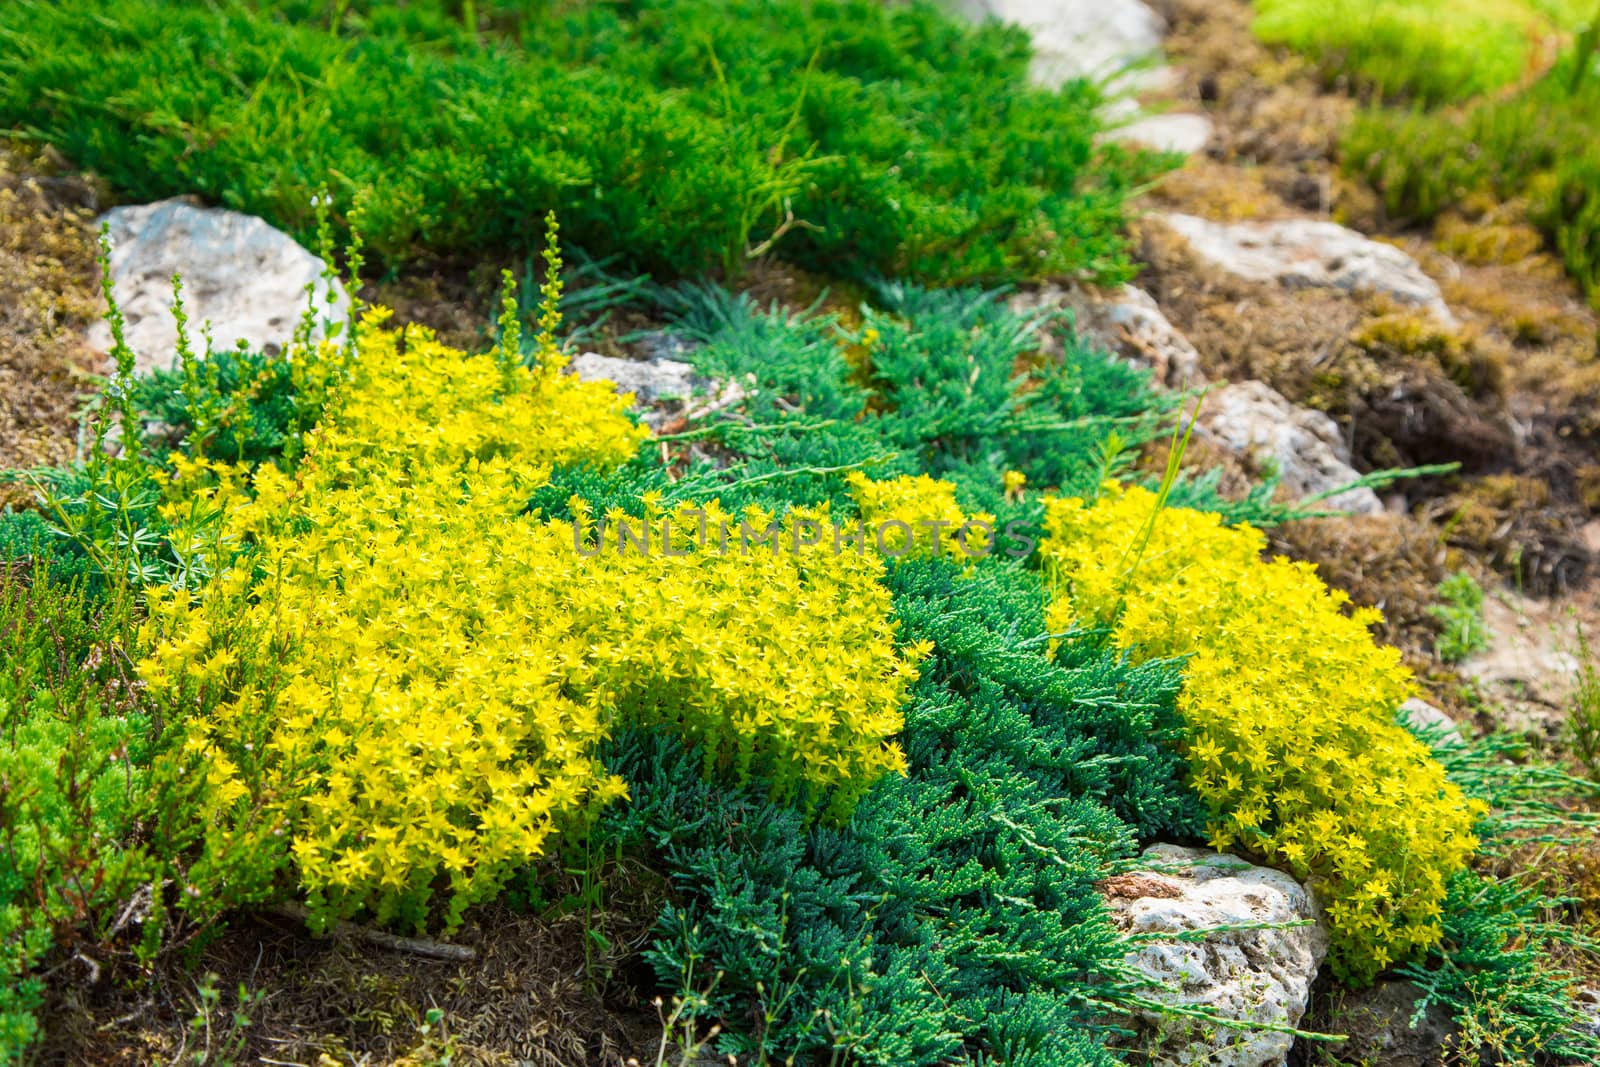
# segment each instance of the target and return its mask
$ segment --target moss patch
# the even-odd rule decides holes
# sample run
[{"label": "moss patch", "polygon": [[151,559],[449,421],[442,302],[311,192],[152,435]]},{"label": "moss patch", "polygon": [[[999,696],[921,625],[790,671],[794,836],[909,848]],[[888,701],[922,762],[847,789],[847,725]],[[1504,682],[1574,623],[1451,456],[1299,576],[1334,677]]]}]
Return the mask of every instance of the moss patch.
[{"label": "moss patch", "polygon": [[[85,375],[101,367],[100,357],[83,342],[82,329],[100,312],[98,277],[91,221],[96,198],[92,187],[78,178],[61,175],[54,159],[31,155],[13,145],[0,143],[0,470],[69,463],[76,451],[76,411],[89,391]],[[31,494],[17,483],[0,481],[0,504],[25,502]]]}]

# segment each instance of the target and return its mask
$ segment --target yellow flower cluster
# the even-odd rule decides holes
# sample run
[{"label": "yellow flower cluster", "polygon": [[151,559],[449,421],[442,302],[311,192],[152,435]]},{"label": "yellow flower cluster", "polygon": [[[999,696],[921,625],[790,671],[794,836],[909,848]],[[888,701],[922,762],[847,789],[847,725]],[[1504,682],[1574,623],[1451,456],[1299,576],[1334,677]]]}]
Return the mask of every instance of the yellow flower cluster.
[{"label": "yellow flower cluster", "polygon": [[1347,597],[1324,586],[1309,563],[1262,559],[1265,538],[1251,527],[1227,527],[1214,515],[1178,508],[1161,510],[1141,554],[1139,547],[1158,501],[1148,490],[1110,486],[1094,505],[1062,498],[1049,503],[1041,552],[1053,588],[1052,631],[1088,622],[1113,625],[1115,642],[1142,658],[1188,657],[1179,707],[1188,728],[1187,758],[1195,787],[1210,811],[1209,836],[1216,848],[1243,847],[1312,880],[1327,903],[1332,967],[1346,980],[1360,982],[1438,940],[1446,880],[1466,863],[1476,844],[1471,830],[1482,809],[1451,784],[1425,747],[1395,722],[1395,711],[1411,692],[1411,680],[1394,649],[1375,645],[1367,628],[1378,619],[1374,611],[1345,612]]},{"label": "yellow flower cluster", "polygon": [[[753,507],[736,521],[714,503],[698,508],[683,506],[666,515],[652,505],[644,520],[653,536],[649,553],[600,541],[582,501],[572,501],[579,523],[544,528],[569,557],[576,537],[595,553],[559,579],[575,584],[591,614],[570,623],[572,631],[592,635],[585,664],[568,676],[574,692],[607,708],[615,719],[640,725],[671,724],[703,748],[709,770],[716,763],[742,781],[755,772],[772,783],[777,800],[800,799],[813,811],[826,802],[829,815],[842,817],[879,776],[904,770],[904,755],[891,740],[903,728],[901,706],[925,649],[913,646],[897,656],[889,592],[880,582],[884,564],[872,551],[835,550],[828,513],[797,510],[774,525],[774,516]],[[552,588],[549,597],[576,599],[579,593]],[[771,533],[763,542],[742,537],[745,530]],[[631,521],[613,513],[611,524]]]},{"label": "yellow flower cluster", "polygon": [[857,471],[846,478],[853,498],[867,527],[868,547],[892,558],[925,557],[936,554],[962,560],[984,555],[993,547],[995,516],[985,513],[966,514],[956,501],[954,484],[924,475],[897,477],[876,482]]},{"label": "yellow flower cluster", "polygon": [[446,927],[544,849],[549,837],[625,791],[596,759],[597,744],[618,724],[671,724],[705,745],[708,760],[740,773],[770,773],[779,790],[843,809],[881,773],[901,767],[899,705],[915,670],[897,651],[877,560],[685,552],[639,556],[580,553],[576,528],[527,511],[530,492],[547,482],[552,465],[580,461],[605,468],[628,460],[644,438],[609,385],[562,375],[554,352],[529,371],[491,355],[463,356],[417,328],[388,332],[375,312],[363,323],[347,379],[293,475],[264,466],[246,496],[237,470],[182,463],[169,514],[180,517],[193,501],[227,508],[215,577],[200,593],[151,593],[149,624],[158,643],[141,670],[153,694],[177,713],[190,708],[184,747],[211,824],[199,866],[275,849],[294,869],[320,922],[370,909],[380,921],[427,922],[436,890],[447,893]]}]

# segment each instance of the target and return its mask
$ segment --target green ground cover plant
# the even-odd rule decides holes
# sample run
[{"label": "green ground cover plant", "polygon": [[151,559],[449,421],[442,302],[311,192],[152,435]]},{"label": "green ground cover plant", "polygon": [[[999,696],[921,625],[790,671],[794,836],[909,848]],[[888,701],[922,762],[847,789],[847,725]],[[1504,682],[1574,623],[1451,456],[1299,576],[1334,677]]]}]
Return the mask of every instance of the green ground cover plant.
[{"label": "green ground cover plant", "polygon": [[1593,76],[1594,45],[1586,40],[1567,50],[1551,72],[1513,93],[1491,95],[1457,109],[1439,110],[1377,107],[1361,111],[1342,139],[1345,168],[1367,179],[1379,191],[1390,214],[1400,221],[1428,222],[1451,210],[1461,211],[1485,194],[1497,201],[1518,203],[1593,302],[1600,299],[1600,147],[1600,77]]},{"label": "green ground cover plant", "polygon": [[1343,614],[1347,598],[1324,587],[1311,565],[1279,558],[1265,563],[1263,534],[1247,526],[1229,528],[1211,514],[1162,506],[1155,494],[1136,488],[1105,492],[1092,502],[1068,497],[1049,503],[1042,552],[1056,599],[1049,619],[1053,632],[1095,624],[1112,628],[1115,644],[1136,658],[1186,658],[1180,704],[1191,783],[1207,806],[1207,839],[1219,849],[1244,848],[1309,879],[1327,901],[1330,968],[1339,979],[1360,986],[1391,965],[1415,958],[1438,940],[1447,880],[1464,866],[1477,845],[1471,829],[1479,813],[1423,746],[1392,721],[1414,685],[1396,649],[1378,646],[1368,632],[1378,615],[1372,609]]},{"label": "green ground cover plant", "polygon": [[0,560],[0,989],[0,1062],[13,1063],[38,1033],[35,1016],[46,991],[37,970],[43,962],[69,960],[71,967],[97,968],[103,942],[130,934],[117,923],[125,902],[158,870],[140,839],[140,825],[150,812],[149,758],[153,739],[152,722],[140,699],[129,656],[137,651],[137,625],[129,600],[99,601],[85,597],[81,585],[53,582],[47,569],[18,560]]},{"label": "green ground cover plant", "polygon": [[[752,804],[753,795],[705,788],[674,742],[645,734],[621,738],[606,762],[629,782],[630,802],[601,816],[600,839],[664,873],[676,893],[659,920],[649,957],[686,1035],[711,1036],[715,1049],[783,1063],[832,1056],[873,1064],[981,1063],[1075,1065],[1117,1062],[1099,1016],[1142,995],[1095,883],[1121,869],[1142,838],[1195,836],[1201,814],[1194,795],[1179,786],[1174,663],[1132,665],[1093,634],[1052,655],[1044,620],[1045,590],[1036,568],[995,551],[974,562],[927,538],[885,572],[902,640],[930,646],[905,709],[906,776],[883,778],[844,826],[807,826],[796,813]],[[1028,360],[1042,331],[1062,324],[1013,315],[994,294],[885,285],[850,329],[824,316],[799,316],[706,286],[664,294],[681,333],[701,345],[687,356],[705,373],[742,382],[751,395],[741,411],[696,433],[732,453],[713,481],[649,487],[671,494],[707,492],[775,507],[798,504],[955,523],[982,513],[996,524],[1040,522],[1041,505],[1022,485],[1092,485],[1127,457],[1104,439],[1116,431],[1129,446],[1157,431],[1164,407],[1144,376],[1070,341],[1060,364]]]},{"label": "green ground cover plant", "polygon": [[1438,590],[1440,602],[1431,611],[1444,625],[1435,643],[1435,654],[1446,663],[1457,663],[1478,652],[1486,651],[1491,643],[1483,617],[1484,590],[1471,575],[1465,572],[1457,572],[1441,583]]},{"label": "green ground cover plant", "polygon": [[377,258],[392,268],[415,260],[519,253],[537,242],[545,212],[558,209],[572,241],[598,256],[618,254],[661,276],[738,271],[748,256],[768,252],[834,275],[899,274],[944,282],[1068,273],[1114,280],[1128,276],[1123,200],[1155,172],[1155,159],[1094,143],[1096,93],[1084,83],[1051,94],[1028,87],[1026,37],[1015,29],[963,27],[925,3],[893,6],[850,0],[775,5],[745,0],[665,0],[617,5],[508,4],[485,10],[486,30],[471,33],[445,4],[185,3],[19,0],[0,9],[0,121],[49,142],[136,199],[192,193],[266,218],[310,243],[315,228],[310,199],[327,182],[344,202],[359,189],[369,193],[363,231]]},{"label": "green ground cover plant", "polygon": [[1589,0],[1294,0],[1256,0],[1255,33],[1269,43],[1286,45],[1316,57],[1329,75],[1350,79],[1384,99],[1408,99],[1430,106],[1463,100],[1515,83],[1540,61],[1540,51],[1553,33],[1578,31],[1594,12]]},{"label": "green ground cover plant", "polygon": [[1445,1006],[1461,1028],[1449,1051],[1463,1059],[1522,1065],[1549,1062],[1591,1063],[1600,1058],[1600,1038],[1588,1024],[1576,999],[1586,982],[1570,961],[1591,958],[1598,947],[1591,933],[1561,917],[1569,902],[1542,889],[1539,856],[1547,850],[1589,847],[1600,822],[1593,810],[1600,788],[1528,755],[1524,741],[1510,735],[1492,735],[1464,744],[1434,726],[1413,728],[1461,789],[1484,806],[1485,813],[1474,829],[1482,844],[1479,861],[1449,879],[1442,921],[1443,937],[1425,958],[1411,962],[1398,971],[1423,990],[1424,1003]]},{"label": "green ground cover plant", "polygon": [[889,580],[905,635],[934,644],[906,711],[907,776],[884,780],[844,827],[806,826],[797,814],[701,784],[694,761],[657,737],[625,738],[607,761],[629,781],[633,802],[608,813],[599,832],[608,843],[645,856],[672,880],[675,902],[661,915],[649,957],[663,985],[685,1004],[703,1036],[719,1021],[727,1028],[714,1047],[783,1063],[841,1054],[851,1062],[914,1067],[953,1063],[1076,1065],[1116,1062],[1095,1019],[1141,993],[1120,963],[1127,950],[1094,883],[1120,870],[1142,836],[1192,834],[1199,813],[1190,796],[1170,788],[1174,765],[1176,665],[1156,662],[1137,667],[1091,638],[1052,658],[1042,637],[1044,596],[1036,571],[988,561],[969,574],[951,560],[917,559],[898,564]]}]

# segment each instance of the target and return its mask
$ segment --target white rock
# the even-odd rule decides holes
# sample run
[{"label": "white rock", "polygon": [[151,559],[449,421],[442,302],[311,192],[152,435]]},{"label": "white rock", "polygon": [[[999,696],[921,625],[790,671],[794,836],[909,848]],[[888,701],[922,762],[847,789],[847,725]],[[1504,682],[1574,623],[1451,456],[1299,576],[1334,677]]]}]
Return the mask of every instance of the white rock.
[{"label": "white rock", "polygon": [[1009,304],[1018,313],[1064,309],[1072,312],[1074,332],[1085,344],[1151,370],[1156,383],[1169,389],[1184,389],[1205,384],[1199,367],[1200,355],[1186,337],[1170,323],[1153,298],[1144,291],[1128,284],[1108,291],[1074,284],[1062,285],[1048,284],[1014,294]]},{"label": "white rock", "polygon": [[1403,250],[1373,240],[1336,223],[1301,219],[1261,222],[1218,223],[1190,215],[1175,213],[1166,215],[1165,222],[1188,241],[1194,252],[1217,268],[1250,280],[1279,283],[1291,287],[1317,287],[1386,294],[1397,301],[1429,308],[1444,324],[1456,323],[1436,283]]},{"label": "white rock", "polygon": [[665,357],[637,360],[610,357],[586,351],[575,357],[566,369],[586,381],[608,381],[621,393],[632,393],[644,423],[656,429],[677,417],[693,421],[732,406],[749,395],[738,381],[718,382],[699,375],[689,363]]},{"label": "white rock", "polygon": [[586,352],[576,356],[568,366],[569,372],[586,381],[606,380],[614,383],[619,392],[633,393],[640,402],[651,403],[662,400],[687,398],[693,394],[697,384],[703,387],[706,380],[697,376],[691,364],[673,359],[638,360],[610,357],[591,352]]},{"label": "white rock", "polygon": [[1453,720],[1442,710],[1419,698],[1410,698],[1399,709],[1401,719],[1415,729],[1422,729],[1433,727],[1441,728],[1439,740],[1442,745],[1449,747],[1459,746],[1464,743],[1458,728]]},{"label": "white rock", "polygon": [[975,22],[993,18],[1023,27],[1032,39],[1035,54],[1030,73],[1036,84],[1053,89],[1072,79],[1087,78],[1106,82],[1111,91],[1129,93],[1166,85],[1171,73],[1149,61],[1157,56],[1167,28],[1164,20],[1142,0],[943,0],[948,8]]},{"label": "white rock", "polygon": [[[1349,464],[1349,453],[1332,419],[1324,413],[1295,406],[1274,389],[1258,380],[1227,385],[1208,395],[1201,408],[1195,433],[1225,448],[1262,464],[1269,460],[1276,462],[1284,486],[1298,497],[1311,496],[1350,483],[1360,476]],[[1324,507],[1362,514],[1379,514],[1385,509],[1373,490],[1360,487],[1319,502]]]},{"label": "white rock", "polygon": [[[228,210],[198,207],[181,198],[114,209],[102,216],[113,244],[110,262],[114,294],[126,321],[125,340],[135,353],[138,373],[171,367],[176,359],[176,325],[171,313],[173,274],[181,274],[191,343],[197,353],[203,352],[202,323],[211,322],[214,348],[229,348],[242,338],[251,348],[273,351],[289,343],[307,306],[306,284],[317,284],[317,317],[342,322],[348,315],[349,297],[336,281],[336,304],[325,303],[324,262],[260,218]],[[102,321],[91,326],[87,340],[100,351],[111,350],[110,328]]]},{"label": "white rock", "polygon": [[[1160,935],[1247,924],[1307,924],[1277,928],[1219,931],[1196,941],[1152,941],[1126,956],[1125,962],[1151,980],[1150,998],[1176,1007],[1195,1008],[1238,1022],[1295,1027],[1302,1017],[1328,942],[1312,892],[1285,873],[1251,865],[1235,857],[1170,845],[1156,845],[1143,853],[1150,869],[1110,880],[1105,887],[1118,923],[1131,934]],[[1159,1061],[1227,1067],[1265,1067],[1282,1063],[1292,1044],[1293,1036],[1271,1030],[1226,1028],[1149,1009],[1137,1015],[1141,1031]]]},{"label": "white rock", "polygon": [[1145,116],[1107,131],[1106,137],[1116,141],[1137,144],[1160,151],[1194,155],[1204,150],[1212,137],[1213,123],[1207,116],[1193,113],[1172,112]]}]

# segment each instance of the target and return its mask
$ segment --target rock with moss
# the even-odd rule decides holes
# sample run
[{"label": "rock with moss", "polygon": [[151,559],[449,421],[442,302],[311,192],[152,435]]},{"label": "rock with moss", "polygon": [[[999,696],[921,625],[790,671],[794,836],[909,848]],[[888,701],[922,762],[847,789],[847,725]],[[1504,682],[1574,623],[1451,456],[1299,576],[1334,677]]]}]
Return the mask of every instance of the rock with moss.
[{"label": "rock with moss", "polygon": [[1286,873],[1249,864],[1231,855],[1164,844],[1145,850],[1143,870],[1110,879],[1102,885],[1120,926],[1136,939],[1137,948],[1126,956],[1124,963],[1149,978],[1151,1006],[1138,1012],[1135,1019],[1142,1049],[1159,1061],[1227,1067],[1265,1067],[1281,1063],[1290,1049],[1327,947],[1327,934],[1318,921],[1319,906],[1312,892]]},{"label": "rock with moss", "polygon": [[1130,284],[1109,290],[1072,283],[1059,284],[1050,283],[1024,290],[1011,298],[1011,308],[1022,315],[1043,310],[1070,314],[1073,332],[1089,347],[1115,355],[1130,363],[1149,370],[1155,383],[1170,389],[1194,388],[1206,384],[1200,368],[1200,354],[1186,336],[1173,325],[1150,294]]}]

